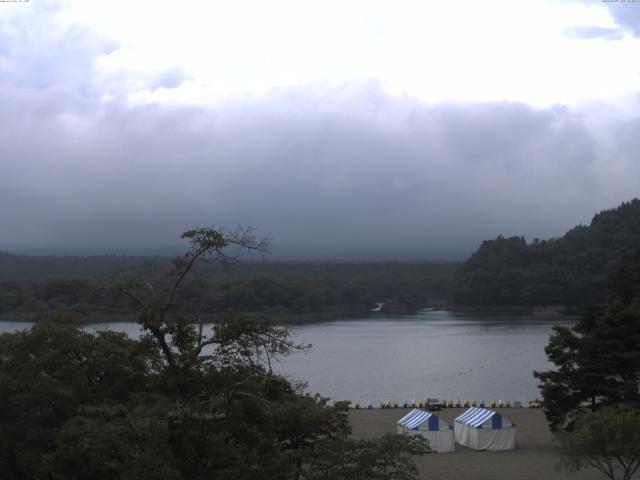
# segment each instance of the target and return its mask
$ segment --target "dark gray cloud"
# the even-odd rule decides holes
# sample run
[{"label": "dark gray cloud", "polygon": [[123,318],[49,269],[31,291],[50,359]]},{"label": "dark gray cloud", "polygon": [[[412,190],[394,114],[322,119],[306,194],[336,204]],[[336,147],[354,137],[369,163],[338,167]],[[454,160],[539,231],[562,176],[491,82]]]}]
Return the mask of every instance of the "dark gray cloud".
[{"label": "dark gray cloud", "polygon": [[634,36],[640,37],[640,3],[636,2],[614,1],[603,2],[610,12],[615,22]]},{"label": "dark gray cloud", "polygon": [[[21,250],[80,247],[85,251],[129,251],[175,244],[179,233],[194,225],[251,225],[274,236],[274,249],[279,255],[364,257],[383,254],[387,257],[453,258],[471,252],[481,240],[501,234],[543,238],[561,234],[576,223],[589,221],[593,213],[638,195],[640,185],[640,124],[629,119],[599,121],[601,106],[587,107],[582,113],[562,107],[536,109],[520,103],[427,104],[413,98],[388,95],[376,82],[348,84],[341,88],[276,90],[267,95],[222,103],[215,107],[128,106],[118,93],[119,78],[93,75],[95,58],[116,46],[77,25],[51,29],[44,12],[27,35],[18,24],[0,23],[0,134],[0,247]],[[142,79],[146,88],[177,88],[187,76],[178,68]],[[105,90],[115,96],[107,102],[100,97]]]},{"label": "dark gray cloud", "polygon": [[1,89],[0,94],[0,152],[3,174],[0,178],[0,244],[30,247],[92,246],[114,248],[172,244],[178,233],[195,224],[252,224],[274,236],[276,249],[297,245],[297,253],[385,252],[390,256],[452,257],[472,250],[480,240],[502,234],[546,237],[559,234],[578,222],[588,221],[592,213],[638,194],[640,165],[635,154],[640,146],[640,125],[629,123],[606,132],[592,129],[582,117],[564,108],[536,109],[517,103],[451,104],[428,105],[414,99],[392,97],[373,85],[323,91],[281,91],[265,97],[229,103],[216,108],[127,107],[119,103],[102,104],[70,90]]},{"label": "dark gray cloud", "polygon": [[564,31],[565,35],[570,38],[587,39],[620,40],[624,35],[623,29],[615,28],[609,28],[587,25],[581,25],[569,28]]}]

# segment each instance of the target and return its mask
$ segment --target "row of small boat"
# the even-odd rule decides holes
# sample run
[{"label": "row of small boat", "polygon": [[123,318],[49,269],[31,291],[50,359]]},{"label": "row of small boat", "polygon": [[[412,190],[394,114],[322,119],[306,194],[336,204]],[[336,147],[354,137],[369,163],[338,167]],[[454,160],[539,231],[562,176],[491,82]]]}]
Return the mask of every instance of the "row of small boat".
[{"label": "row of small boat", "polygon": [[[434,401],[431,399],[427,401],[398,402],[394,401],[380,402],[377,408],[385,409],[398,408],[424,408],[430,410],[439,410],[442,408],[469,408],[473,407],[490,408],[521,408],[525,407],[532,408],[542,408],[542,402],[537,399],[529,401],[526,405],[520,401],[516,401],[502,400],[486,402],[485,401],[453,400]],[[365,408],[376,408],[370,401]],[[363,408],[358,402],[354,405],[356,409]]]}]

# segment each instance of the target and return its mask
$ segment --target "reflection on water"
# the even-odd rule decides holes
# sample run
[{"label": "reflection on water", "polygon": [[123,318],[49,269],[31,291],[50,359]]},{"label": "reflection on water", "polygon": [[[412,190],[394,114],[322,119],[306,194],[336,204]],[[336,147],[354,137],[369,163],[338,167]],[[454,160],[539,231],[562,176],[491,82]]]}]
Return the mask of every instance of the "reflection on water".
[{"label": "reflection on water", "polygon": [[[285,357],[275,368],[294,381],[307,380],[310,390],[335,399],[348,399],[362,403],[395,400],[400,402],[435,397],[443,399],[496,400],[526,401],[540,397],[532,371],[549,369],[544,350],[554,324],[570,325],[574,321],[569,319],[464,312],[431,311],[410,316],[344,320],[299,326],[293,329],[298,342],[313,344],[309,352]],[[88,331],[106,328],[125,332],[134,337],[140,334],[139,325],[130,323],[113,323],[87,326]],[[28,324],[13,322],[0,322],[0,332],[28,328]]]}]

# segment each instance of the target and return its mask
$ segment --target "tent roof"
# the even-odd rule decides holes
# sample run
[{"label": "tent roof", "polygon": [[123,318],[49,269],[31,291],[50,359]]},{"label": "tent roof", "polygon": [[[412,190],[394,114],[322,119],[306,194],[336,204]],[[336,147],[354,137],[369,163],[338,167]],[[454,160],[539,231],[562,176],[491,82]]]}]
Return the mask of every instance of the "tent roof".
[{"label": "tent roof", "polygon": [[476,407],[474,407],[469,409],[455,419],[456,422],[462,423],[472,427],[477,428],[481,426],[484,422],[491,418],[495,415],[499,415],[498,413],[492,410]]},{"label": "tent roof", "polygon": [[400,419],[397,423],[410,429],[414,429],[423,423],[429,420],[430,417],[435,416],[430,412],[423,410],[417,409],[413,409],[406,415]]}]

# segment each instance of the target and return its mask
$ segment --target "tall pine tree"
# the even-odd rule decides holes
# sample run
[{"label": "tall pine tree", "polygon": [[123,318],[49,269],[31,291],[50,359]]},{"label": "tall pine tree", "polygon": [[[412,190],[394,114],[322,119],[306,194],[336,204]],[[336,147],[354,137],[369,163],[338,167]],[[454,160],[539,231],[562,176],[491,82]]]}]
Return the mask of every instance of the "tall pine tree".
[{"label": "tall pine tree", "polygon": [[610,280],[610,291],[607,304],[590,306],[582,318],[572,328],[556,326],[545,350],[549,358],[558,368],[551,371],[533,373],[541,382],[540,388],[544,401],[544,410],[553,431],[570,429],[579,413],[584,409],[597,410],[602,406],[624,404],[640,406],[640,252],[623,257]]}]

